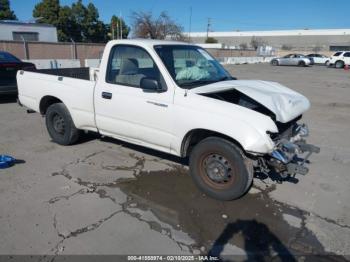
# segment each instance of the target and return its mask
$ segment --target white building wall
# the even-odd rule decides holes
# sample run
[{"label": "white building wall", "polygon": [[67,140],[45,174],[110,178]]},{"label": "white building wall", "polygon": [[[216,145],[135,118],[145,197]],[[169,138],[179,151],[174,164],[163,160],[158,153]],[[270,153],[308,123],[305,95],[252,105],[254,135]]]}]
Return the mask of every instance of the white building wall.
[{"label": "white building wall", "polygon": [[49,42],[56,42],[58,41],[57,34],[57,29],[54,27],[48,26],[44,26],[27,24],[23,24],[17,23],[19,24],[11,23],[0,23],[0,40],[14,40],[13,37],[13,32],[23,32],[38,33],[38,41]]}]

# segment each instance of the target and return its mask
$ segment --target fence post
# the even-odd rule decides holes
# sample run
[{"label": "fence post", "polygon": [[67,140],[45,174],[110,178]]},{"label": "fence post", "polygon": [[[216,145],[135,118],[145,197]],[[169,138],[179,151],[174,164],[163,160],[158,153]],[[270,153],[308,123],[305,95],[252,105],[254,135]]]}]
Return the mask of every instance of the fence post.
[{"label": "fence post", "polygon": [[72,43],[71,47],[72,53],[71,51],[72,55],[72,59],[74,59],[72,60],[77,59],[77,53],[76,44],[75,42],[72,38],[70,39]]},{"label": "fence post", "polygon": [[25,57],[26,60],[30,60],[29,59],[28,44],[27,43],[22,35],[21,36],[23,43],[23,45]]}]

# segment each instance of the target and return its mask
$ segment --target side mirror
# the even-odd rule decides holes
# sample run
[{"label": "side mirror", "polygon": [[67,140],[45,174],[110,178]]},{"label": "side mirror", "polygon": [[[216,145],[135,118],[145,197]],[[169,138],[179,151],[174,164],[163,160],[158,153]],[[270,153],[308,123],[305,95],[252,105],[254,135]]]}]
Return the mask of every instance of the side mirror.
[{"label": "side mirror", "polygon": [[160,92],[165,91],[157,80],[153,78],[144,77],[143,79],[142,77],[140,84],[140,88],[144,90],[146,92]]}]

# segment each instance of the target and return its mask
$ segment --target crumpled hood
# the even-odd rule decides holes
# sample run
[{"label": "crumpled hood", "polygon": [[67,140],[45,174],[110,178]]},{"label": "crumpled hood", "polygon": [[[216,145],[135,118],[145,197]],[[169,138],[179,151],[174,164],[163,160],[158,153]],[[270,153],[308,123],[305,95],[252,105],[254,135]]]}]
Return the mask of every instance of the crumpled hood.
[{"label": "crumpled hood", "polygon": [[283,123],[286,123],[300,115],[309,109],[310,103],[308,99],[304,96],[278,83],[258,80],[234,80],[230,81],[223,81],[204,86],[198,87],[188,91],[199,94],[209,93],[213,93],[235,89],[253,99],[273,112],[276,116],[276,120]]}]

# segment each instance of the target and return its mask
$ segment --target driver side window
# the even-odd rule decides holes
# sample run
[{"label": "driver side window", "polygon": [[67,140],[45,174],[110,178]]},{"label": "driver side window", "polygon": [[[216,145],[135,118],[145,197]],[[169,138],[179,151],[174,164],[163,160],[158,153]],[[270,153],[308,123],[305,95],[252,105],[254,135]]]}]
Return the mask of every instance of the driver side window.
[{"label": "driver side window", "polygon": [[106,80],[108,83],[129,86],[138,88],[140,87],[140,83],[143,78],[151,78],[156,80],[160,83],[160,73],[158,68],[149,54],[143,49],[139,47],[133,46],[121,45],[117,45],[112,49],[109,61],[107,76]]}]

